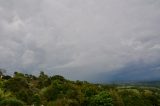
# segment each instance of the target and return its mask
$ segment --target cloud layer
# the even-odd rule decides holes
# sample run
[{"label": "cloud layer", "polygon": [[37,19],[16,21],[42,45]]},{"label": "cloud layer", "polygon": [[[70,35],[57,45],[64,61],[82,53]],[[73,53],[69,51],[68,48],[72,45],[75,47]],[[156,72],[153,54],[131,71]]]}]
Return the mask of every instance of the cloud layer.
[{"label": "cloud layer", "polygon": [[[0,0],[0,67],[5,68],[11,73],[16,70],[19,70],[28,73],[37,74],[41,70],[45,70],[47,74],[61,74],[71,79],[92,80],[100,80],[102,74],[105,73],[104,80],[107,75],[114,75],[109,79],[114,81],[117,76],[118,80],[123,79],[129,79],[125,73],[130,73],[132,77],[139,75],[142,80],[146,78],[151,79],[156,76],[156,78],[160,78],[160,74],[156,75],[153,71],[159,69],[160,53],[160,1],[158,0],[120,0],[75,0],[8,0],[10,1]],[[133,68],[142,66],[145,68]],[[138,74],[132,74],[134,70]],[[147,76],[151,75],[151,77],[147,77]]]}]

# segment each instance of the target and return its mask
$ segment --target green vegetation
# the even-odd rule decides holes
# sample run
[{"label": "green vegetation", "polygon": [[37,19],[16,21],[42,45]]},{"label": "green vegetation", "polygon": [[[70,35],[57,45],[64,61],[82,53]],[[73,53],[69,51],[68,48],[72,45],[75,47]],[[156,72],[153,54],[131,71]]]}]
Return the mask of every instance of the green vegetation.
[{"label": "green vegetation", "polygon": [[97,106],[160,106],[160,90],[159,86],[153,87],[130,85],[117,85],[93,84],[86,81],[71,81],[66,79],[62,76],[58,75],[50,76],[46,75],[44,72],[40,72],[39,76],[30,75],[17,72],[15,72],[13,77],[6,75],[5,76],[1,70],[0,76],[1,75],[2,76],[0,79],[0,106],[43,106]]}]

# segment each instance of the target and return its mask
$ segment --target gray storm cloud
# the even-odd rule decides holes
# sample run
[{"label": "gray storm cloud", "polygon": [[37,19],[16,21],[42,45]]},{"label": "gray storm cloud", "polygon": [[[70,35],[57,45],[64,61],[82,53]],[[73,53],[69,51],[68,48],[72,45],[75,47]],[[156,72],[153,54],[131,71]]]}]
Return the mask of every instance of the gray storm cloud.
[{"label": "gray storm cloud", "polygon": [[41,70],[46,70],[46,74],[61,74],[72,79],[83,79],[92,78],[92,76],[101,73],[109,73],[117,71],[125,67],[129,64],[135,63],[137,62],[144,65],[154,64],[160,60],[160,34],[159,30],[160,26],[160,1],[158,0],[107,0],[8,0],[10,1],[0,0],[0,67],[5,68],[11,73],[16,70],[19,70],[28,73],[37,74]]}]

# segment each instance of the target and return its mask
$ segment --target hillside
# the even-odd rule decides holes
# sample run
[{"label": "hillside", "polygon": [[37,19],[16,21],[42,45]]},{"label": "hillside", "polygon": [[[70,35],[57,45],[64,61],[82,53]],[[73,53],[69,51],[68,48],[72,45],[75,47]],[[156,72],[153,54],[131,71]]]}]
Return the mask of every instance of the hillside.
[{"label": "hillside", "polygon": [[[140,82],[142,83],[136,83],[116,84],[96,84],[90,83],[86,81],[71,81],[66,79],[62,76],[58,75],[50,76],[46,75],[44,72],[40,72],[39,76],[30,75],[17,72],[15,72],[13,77],[6,75],[0,75],[2,76],[0,80],[0,106],[33,106],[89,106],[160,106],[160,96],[159,81],[155,82],[146,83]],[[156,85],[157,86],[152,86],[152,85]]]}]

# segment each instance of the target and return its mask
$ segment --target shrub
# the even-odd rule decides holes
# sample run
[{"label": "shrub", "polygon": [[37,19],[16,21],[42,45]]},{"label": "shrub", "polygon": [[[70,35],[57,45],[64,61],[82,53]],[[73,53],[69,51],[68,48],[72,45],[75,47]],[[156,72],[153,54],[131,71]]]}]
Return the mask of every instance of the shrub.
[{"label": "shrub", "polygon": [[0,103],[0,106],[24,106],[24,103],[22,101],[15,99],[4,99],[6,100],[2,100]]},{"label": "shrub", "polygon": [[113,106],[112,99],[110,95],[107,93],[109,92],[103,91],[98,94],[92,97],[91,96],[90,102],[90,106]]}]

